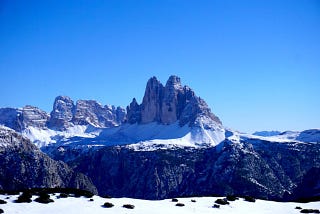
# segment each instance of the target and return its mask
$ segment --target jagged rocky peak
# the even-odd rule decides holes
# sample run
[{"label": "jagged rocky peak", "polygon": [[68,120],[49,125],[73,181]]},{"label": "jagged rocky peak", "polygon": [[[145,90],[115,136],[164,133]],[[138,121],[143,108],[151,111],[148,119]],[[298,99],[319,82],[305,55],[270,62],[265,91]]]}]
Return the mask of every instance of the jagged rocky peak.
[{"label": "jagged rocky peak", "polygon": [[72,121],[74,124],[83,125],[88,125],[88,124],[92,125],[96,127],[111,127],[119,125],[125,120],[125,116],[126,114],[125,109],[121,108],[122,107],[108,106],[110,105],[103,106],[99,103],[97,101],[91,100],[78,100],[76,104],[75,111],[75,113]]},{"label": "jagged rocky peak", "polygon": [[171,76],[170,76],[166,83],[166,86],[164,87],[169,88],[173,88],[178,90],[182,88],[181,83],[181,78],[177,76],[173,75]]},{"label": "jagged rocky peak", "polygon": [[164,89],[164,96],[162,101],[161,110],[161,122],[165,124],[170,124],[176,122],[180,114],[179,111],[178,106],[178,95],[183,93],[180,78],[176,76],[170,76],[168,80]]},{"label": "jagged rocky peak", "polygon": [[26,105],[26,106],[22,108],[22,118],[23,128],[25,128],[29,126],[40,128],[45,128],[46,126],[46,124],[50,117],[46,112],[36,107],[28,105]]},{"label": "jagged rocky peak", "polygon": [[131,124],[138,123],[140,123],[141,119],[141,110],[140,106],[137,102],[135,98],[133,98],[133,99],[129,106],[127,106],[127,122]]},{"label": "jagged rocky peak", "polygon": [[47,127],[59,130],[64,130],[69,127],[76,125],[91,125],[95,127],[105,128],[106,127],[112,127],[117,126],[123,123],[126,119],[126,110],[120,107],[111,106],[107,105],[103,106],[95,100],[78,100],[74,105],[74,101],[70,98],[66,96],[58,96],[55,100],[51,114],[50,120]]},{"label": "jagged rocky peak", "polygon": [[29,105],[26,106],[22,108],[1,108],[0,111],[0,124],[4,125],[8,127],[17,131],[21,131],[26,128],[30,126],[40,128],[44,128],[49,118],[49,115],[44,111],[36,107]]},{"label": "jagged rocky peak", "polygon": [[178,121],[181,126],[188,124],[192,126],[198,123],[200,119],[203,120],[210,120],[220,124],[222,124],[218,117],[213,114],[205,101],[195,95],[192,89],[187,86],[182,86],[180,77],[172,75],[169,78],[164,87],[159,80],[155,77],[150,78],[147,84],[143,100],[141,105],[138,104],[135,99],[131,103],[127,108],[127,118],[129,123],[144,123],[156,122],[164,124],[171,124]]},{"label": "jagged rocky peak", "polygon": [[97,102],[98,101],[90,100],[78,100],[76,103],[75,109],[73,117],[72,122],[77,125],[86,125],[91,124],[95,126],[100,127],[101,126],[98,119],[97,113],[99,113],[104,114],[102,105]]},{"label": "jagged rocky peak", "polygon": [[63,130],[71,126],[71,121],[73,117],[75,106],[73,101],[70,97],[64,96],[57,96],[55,100],[53,105],[53,109],[50,114],[51,116],[48,124],[49,128],[55,128],[53,129]]},{"label": "jagged rocky peak", "polygon": [[148,123],[161,120],[161,100],[163,99],[163,95],[164,87],[156,77],[153,77],[148,80],[145,92],[141,106],[141,123]]},{"label": "jagged rocky peak", "polygon": [[127,118],[125,117],[127,117],[127,113],[126,109],[119,106],[115,108],[114,112],[116,116],[116,121],[118,125],[119,125],[125,122]]}]

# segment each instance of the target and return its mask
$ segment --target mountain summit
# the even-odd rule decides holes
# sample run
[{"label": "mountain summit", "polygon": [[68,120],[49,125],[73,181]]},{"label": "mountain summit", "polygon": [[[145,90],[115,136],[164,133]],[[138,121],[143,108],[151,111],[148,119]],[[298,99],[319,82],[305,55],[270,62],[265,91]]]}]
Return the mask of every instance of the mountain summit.
[{"label": "mountain summit", "polygon": [[156,122],[168,125],[179,121],[180,127],[188,124],[191,126],[195,124],[196,119],[201,116],[204,116],[212,120],[218,124],[222,125],[220,119],[212,113],[206,102],[199,97],[196,96],[192,89],[187,86],[182,86],[180,78],[176,76],[170,76],[165,86],[164,87],[156,77],[151,77],[147,83],[143,100],[141,105],[138,105],[135,99],[132,102],[127,108],[128,122],[132,124],[138,122],[144,124],[152,122]]},{"label": "mountain summit", "polygon": [[[75,102],[70,98],[66,96],[59,96],[55,99],[51,113],[49,114],[35,107],[29,106],[20,109],[12,108],[6,108],[0,109],[0,123],[17,131],[22,132],[40,147],[46,145],[63,141],[68,142],[69,137],[74,137],[93,138],[104,145],[129,144],[159,139],[161,140],[160,144],[164,143],[163,140],[174,139],[179,139],[179,145],[189,146],[198,145],[216,145],[223,140],[225,131],[219,118],[213,114],[204,100],[197,96],[192,89],[187,86],[183,86],[179,77],[171,75],[164,86],[156,77],[150,78],[147,83],[142,103],[138,104],[135,97],[126,109],[107,105],[102,105],[94,100],[79,100]],[[85,145],[93,143],[87,140],[81,143]],[[169,144],[175,144],[175,141]]]}]

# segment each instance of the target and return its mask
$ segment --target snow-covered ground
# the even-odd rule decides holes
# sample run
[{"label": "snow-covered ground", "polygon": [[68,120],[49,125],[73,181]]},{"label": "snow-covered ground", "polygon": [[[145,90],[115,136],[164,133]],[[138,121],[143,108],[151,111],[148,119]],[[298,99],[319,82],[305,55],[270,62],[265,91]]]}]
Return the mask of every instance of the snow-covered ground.
[{"label": "snow-covered ground", "polygon": [[28,138],[40,148],[49,145],[54,145],[58,147],[64,145],[85,147],[102,146],[126,145],[135,150],[148,150],[150,151],[161,148],[161,149],[181,147],[191,147],[195,148],[208,147],[213,147],[219,145],[224,139],[228,139],[235,143],[239,143],[248,139],[253,140],[274,142],[281,143],[316,143],[320,142],[320,129],[316,129],[306,130],[302,132],[292,131],[285,132],[275,135],[266,137],[243,133],[227,129],[218,124],[203,119],[199,120],[197,126],[191,127],[188,125],[181,127],[178,122],[169,125],[165,125],[154,122],[146,124],[125,124],[117,127],[107,128],[99,128],[88,125],[78,125],[70,127],[64,131],[59,131],[48,129],[41,129],[33,127],[29,127],[23,131],[23,135]]},{"label": "snow-covered ground", "polygon": [[[287,203],[258,200],[254,203],[245,201],[241,198],[238,200],[230,202],[230,205],[221,205],[220,208],[212,208],[217,197],[205,197],[183,198],[179,198],[179,203],[183,203],[185,206],[181,207],[175,206],[177,202],[171,202],[171,199],[155,201],[135,199],[125,198],[119,198],[107,199],[96,196],[93,197],[94,202],[85,197],[78,198],[70,197],[57,199],[57,193],[56,196],[50,196],[55,202],[47,204],[41,204],[36,202],[26,203],[15,203],[13,202],[18,196],[9,196],[10,198],[6,200],[7,195],[0,195],[0,199],[5,200],[9,203],[5,204],[1,204],[0,208],[4,210],[4,213],[17,214],[38,214],[51,213],[68,214],[91,213],[96,214],[115,213],[119,214],[123,213],[142,214],[146,213],[161,214],[167,214],[172,213],[177,214],[202,213],[200,214],[211,213],[228,213],[245,214],[252,213],[267,214],[267,213],[276,214],[296,214],[301,212],[295,207],[300,207],[304,209],[320,209],[320,202],[301,203],[285,202]],[[101,206],[106,202],[110,202],[115,205],[111,208],[105,208]],[[121,207],[125,204],[131,204],[136,207],[133,209],[128,209]],[[191,202],[192,199],[197,202]],[[36,199],[35,195],[32,199]]]},{"label": "snow-covered ground", "polygon": [[191,147],[214,146],[225,140],[225,132],[223,128],[219,126],[214,128],[194,127],[192,128],[187,125],[180,127],[178,122],[168,125],[159,124],[155,122],[147,124],[125,124],[119,127],[107,128],[97,128],[90,126],[81,126],[79,125],[70,127],[65,131],[57,131],[49,129],[42,129],[31,127],[29,127],[23,131],[23,135],[28,138],[40,148],[49,145],[55,145],[60,146],[65,144],[94,146],[104,146],[135,144],[133,148],[148,149],[162,145],[165,147]]}]

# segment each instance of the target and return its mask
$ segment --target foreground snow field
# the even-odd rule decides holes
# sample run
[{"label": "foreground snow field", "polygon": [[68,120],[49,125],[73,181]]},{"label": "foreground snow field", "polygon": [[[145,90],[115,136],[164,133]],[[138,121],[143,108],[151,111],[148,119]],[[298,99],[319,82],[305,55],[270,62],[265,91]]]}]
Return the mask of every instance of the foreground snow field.
[{"label": "foreground snow field", "polygon": [[[51,195],[51,199],[53,199],[55,203],[43,204],[32,201],[31,203],[14,203],[14,200],[17,199],[18,195],[10,196],[4,195],[0,195],[0,199],[7,201],[7,204],[1,204],[0,207],[5,213],[16,214],[38,214],[51,213],[68,214],[91,213],[97,214],[104,213],[115,213],[120,214],[125,213],[142,214],[146,213],[161,214],[165,214],[172,213],[176,214],[201,213],[235,213],[239,214],[244,213],[246,214],[251,213],[273,213],[271,214],[279,213],[292,214],[301,212],[295,207],[300,207],[304,209],[320,209],[320,202],[302,203],[285,202],[287,203],[268,201],[258,200],[255,202],[248,202],[241,198],[238,200],[230,202],[230,205],[220,205],[220,208],[213,208],[214,202],[219,197],[204,197],[182,198],[178,199],[179,203],[182,203],[186,206],[180,207],[176,206],[177,202],[173,202],[169,199],[157,201],[143,200],[127,198],[119,198],[105,199],[95,195],[92,202],[89,198],[82,197],[78,198],[72,197],[58,199],[56,194],[55,196]],[[107,201],[115,205],[111,208],[104,208],[102,205]],[[125,204],[131,204],[136,207],[133,209],[128,209],[121,207]],[[33,196],[33,201],[37,196]],[[190,201],[195,199],[195,202]]]}]

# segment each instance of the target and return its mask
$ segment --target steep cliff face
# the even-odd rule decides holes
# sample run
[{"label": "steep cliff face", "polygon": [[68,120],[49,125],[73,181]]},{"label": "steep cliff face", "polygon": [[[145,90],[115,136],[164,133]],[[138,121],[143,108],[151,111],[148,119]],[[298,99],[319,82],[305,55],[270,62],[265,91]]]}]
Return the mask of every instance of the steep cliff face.
[{"label": "steep cliff face", "polygon": [[161,122],[165,124],[171,124],[177,121],[180,115],[179,107],[178,109],[179,103],[181,106],[181,100],[178,100],[178,95],[183,93],[182,92],[182,88],[180,78],[176,76],[171,76],[168,80],[164,89],[164,95],[161,106],[162,106],[161,113]]},{"label": "steep cliff face", "polygon": [[145,92],[141,106],[141,123],[148,123],[156,121],[159,122],[161,121],[161,110],[162,106],[161,105],[161,101],[163,98],[163,85],[155,78],[157,77],[152,77],[147,83],[147,84]]},{"label": "steep cliff face", "polygon": [[140,123],[141,121],[141,108],[139,104],[137,102],[135,98],[133,98],[133,99],[129,106],[127,106],[127,122],[130,124]]},{"label": "steep cliff face", "polygon": [[38,108],[33,106],[28,105],[26,106],[18,109],[14,108],[1,108],[0,111],[0,124],[4,125],[17,131],[21,131],[27,127],[30,126],[37,128],[42,128],[46,127],[46,124],[49,118],[49,115],[44,111]]},{"label": "steep cliff face", "polygon": [[125,116],[126,113],[124,109],[120,108],[121,107],[116,108],[113,106],[103,106],[96,101],[92,100],[78,100],[75,107],[75,112],[72,119],[72,123],[76,125],[93,125],[93,126],[102,128],[107,127],[113,127],[118,125],[124,122],[126,115]]},{"label": "steep cliff face", "polygon": [[73,101],[68,97],[64,96],[59,96],[55,99],[52,112],[50,114],[50,119],[48,125],[49,128],[63,130],[71,126],[71,122],[75,110],[75,106]]},{"label": "steep cliff face", "polygon": [[36,146],[31,143],[28,139],[24,138],[13,130],[0,125],[0,189],[5,190],[18,190],[30,188],[37,188],[44,187],[48,188],[61,187],[66,187],[84,189],[97,194],[97,190],[88,177],[80,173],[75,172],[66,164],[60,161],[56,161],[50,158],[39,150]]},{"label": "steep cliff face", "polygon": [[48,125],[49,128],[63,131],[72,126],[77,125],[91,125],[98,128],[103,128],[114,127],[119,125],[123,123],[126,119],[126,110],[120,107],[108,106],[109,105],[103,106],[96,101],[92,100],[78,100],[75,104],[69,97],[63,96],[58,96],[55,100]]},{"label": "steep cliff face", "polygon": [[46,124],[49,118],[49,115],[44,111],[43,111],[40,109],[39,108],[28,105],[24,107],[23,107],[21,116],[22,120],[23,128],[25,128],[31,126],[37,128],[41,128],[41,129],[46,127]]},{"label": "steep cliff face", "polygon": [[206,118],[215,122],[221,126],[221,122],[218,117],[213,114],[205,101],[195,95],[195,93],[187,86],[182,86],[180,78],[176,76],[170,76],[165,86],[163,86],[154,76],[148,81],[141,106],[137,104],[136,99],[127,107],[128,117],[128,122],[132,124],[137,122],[144,124],[153,122],[157,122],[163,124],[172,124],[178,121],[181,126],[188,124],[191,126],[196,125],[196,120],[201,117]]}]

